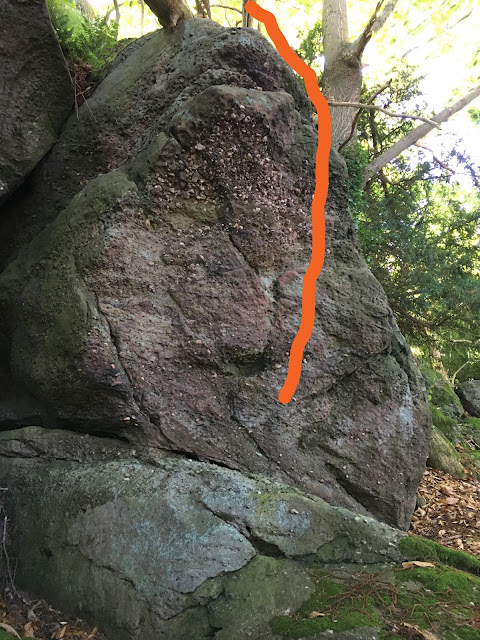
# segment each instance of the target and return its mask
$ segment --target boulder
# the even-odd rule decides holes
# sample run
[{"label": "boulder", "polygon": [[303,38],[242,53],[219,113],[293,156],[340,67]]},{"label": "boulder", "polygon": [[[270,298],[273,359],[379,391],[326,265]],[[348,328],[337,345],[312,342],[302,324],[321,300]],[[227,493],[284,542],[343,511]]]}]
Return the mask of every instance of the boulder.
[{"label": "boulder", "polygon": [[398,545],[405,535],[368,517],[356,515],[285,485],[159,450],[134,450],[127,444],[91,436],[31,427],[0,434],[0,485],[6,488],[5,509],[9,516],[10,559],[16,562],[16,584],[48,598],[54,604],[99,626],[111,639],[128,640],[200,640],[214,637],[218,640],[242,640],[263,635],[274,617],[293,613],[316,589],[309,566],[315,563],[328,565],[341,563],[362,564],[397,562],[404,557]]},{"label": "boulder", "polygon": [[462,479],[465,475],[464,469],[459,454],[453,445],[438,428],[434,426],[432,430],[432,437],[429,456],[427,460],[427,465],[435,469],[446,472],[455,477]]},{"label": "boulder", "polygon": [[315,328],[306,348],[300,385],[292,402],[283,406],[276,397],[286,377],[289,350],[300,321],[303,276],[311,254],[311,216],[317,131],[312,126],[309,103],[294,73],[260,34],[254,30],[225,29],[207,20],[189,19],[173,30],[153,33],[123,51],[84,108],[67,122],[59,141],[31,177],[29,194],[6,207],[0,253],[4,268],[0,278],[1,353],[11,390],[4,428],[32,423],[127,440],[136,447],[155,447],[291,485],[338,505],[402,528],[408,528],[429,447],[431,425],[423,384],[382,290],[361,257],[348,205],[348,180],[344,162],[335,152],[331,155],[329,196],[326,208],[326,262],[317,286]]},{"label": "boulder", "polygon": [[472,417],[480,418],[480,380],[471,380],[459,384],[456,388],[456,392],[459,397],[463,407]]},{"label": "boulder", "polygon": [[24,0],[20,3],[13,0],[0,0],[0,110],[2,121],[0,139],[0,203],[12,194],[56,142],[60,129],[73,108],[74,94],[72,82],[61,50],[53,30],[44,0]]}]

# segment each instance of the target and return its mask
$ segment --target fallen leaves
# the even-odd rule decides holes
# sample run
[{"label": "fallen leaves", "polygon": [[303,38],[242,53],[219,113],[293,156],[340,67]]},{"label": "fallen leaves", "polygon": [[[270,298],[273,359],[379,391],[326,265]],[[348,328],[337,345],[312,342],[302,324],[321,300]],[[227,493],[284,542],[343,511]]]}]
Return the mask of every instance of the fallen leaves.
[{"label": "fallen leaves", "polygon": [[35,638],[35,634],[33,625],[31,621],[28,622],[28,623],[24,625],[23,631],[22,634],[24,638]]},{"label": "fallen leaves", "polygon": [[427,630],[421,629],[415,625],[409,624],[405,622],[398,626],[394,631],[403,638],[410,640],[438,640],[436,636],[435,636]]},{"label": "fallen leaves", "polygon": [[411,529],[415,534],[431,539],[451,548],[463,550],[473,555],[480,556],[480,521],[478,515],[480,511],[480,482],[470,478],[462,480],[453,477],[446,473],[431,469],[426,469],[418,492],[426,503],[413,514]]},{"label": "fallen leaves", "polygon": [[41,600],[29,605],[20,599],[16,599],[11,602],[0,601],[0,628],[19,638],[29,638],[33,640],[106,640],[97,627],[93,628],[82,621],[77,619],[70,619],[60,612],[49,606],[46,602]]},{"label": "fallen leaves", "polygon": [[434,567],[435,565],[429,562],[419,561],[407,561],[402,563],[402,567],[405,569],[410,569],[415,567],[424,568],[430,567]]}]

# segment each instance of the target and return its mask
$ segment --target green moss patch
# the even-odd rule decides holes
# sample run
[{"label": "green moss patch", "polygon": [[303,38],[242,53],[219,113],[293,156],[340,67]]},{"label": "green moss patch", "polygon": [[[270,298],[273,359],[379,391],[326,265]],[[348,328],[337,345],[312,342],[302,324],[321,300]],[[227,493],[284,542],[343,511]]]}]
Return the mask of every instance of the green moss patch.
[{"label": "green moss patch", "polygon": [[478,430],[480,433],[480,418],[471,417],[467,417],[464,421],[467,425],[471,426],[474,430]]},{"label": "green moss patch", "polygon": [[294,616],[277,618],[271,623],[272,632],[282,638],[301,638],[311,636],[327,630],[344,631],[354,628],[380,626],[381,620],[374,606],[374,601],[372,597],[358,595],[356,586],[352,588],[341,583],[325,573],[313,571],[317,586],[315,594],[304,603]]},{"label": "green moss patch", "polygon": [[416,536],[407,536],[400,541],[399,546],[401,550],[409,560],[416,560],[436,562],[480,576],[480,559],[458,550],[454,550],[427,539]]},{"label": "green moss patch", "polygon": [[456,438],[456,431],[455,433],[456,422],[454,419],[447,416],[439,409],[431,403],[429,405],[432,417],[432,421],[435,427],[437,427],[445,436],[449,441],[454,442]]},{"label": "green moss patch", "polygon": [[[403,552],[412,559],[432,560],[433,567],[406,566],[386,567],[380,568],[373,573],[362,571],[361,567],[331,568],[327,566],[311,567],[309,572],[316,582],[316,592],[293,615],[276,618],[271,624],[273,635],[284,640],[314,637],[321,632],[365,628],[378,628],[382,640],[395,640],[405,636],[404,624],[428,630],[440,640],[480,640],[480,619],[478,615],[480,604],[480,577],[473,574],[480,568],[480,561],[461,552],[453,551],[427,540],[407,537],[401,543]],[[451,564],[464,567],[469,571],[462,571]]]}]

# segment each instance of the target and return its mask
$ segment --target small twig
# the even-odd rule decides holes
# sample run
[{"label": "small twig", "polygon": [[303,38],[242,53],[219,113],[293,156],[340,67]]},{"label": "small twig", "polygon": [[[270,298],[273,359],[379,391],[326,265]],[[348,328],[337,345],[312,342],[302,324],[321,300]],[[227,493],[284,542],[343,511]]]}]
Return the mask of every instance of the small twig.
[{"label": "small twig", "polygon": [[336,107],[349,107],[361,109],[366,109],[379,111],[391,117],[399,118],[404,119],[412,119],[419,120],[440,129],[440,125],[436,122],[430,119],[420,116],[413,115],[407,114],[400,114],[394,113],[380,107],[373,105],[363,103],[353,102],[338,102],[328,101],[328,105]]},{"label": "small twig", "polygon": [[235,11],[241,14],[242,14],[242,10],[238,9],[238,8],[221,4],[210,4],[211,8],[222,8],[226,10],[230,10]]},{"label": "small twig", "polygon": [[14,580],[11,569],[10,561],[6,546],[7,532],[7,527],[8,519],[4,507],[0,505],[0,513],[3,517],[3,521],[2,534],[1,544],[3,555],[5,559],[5,565],[7,576],[9,583],[11,589],[14,595],[20,599],[25,602],[18,592],[14,584]]},{"label": "small twig", "polygon": [[97,122],[97,121],[93,113],[88,104],[86,95],[85,95],[90,87],[87,90],[83,91],[80,89],[80,85],[77,80],[77,74],[75,73],[74,81],[75,83],[75,109],[77,120],[79,120],[79,110],[77,98],[79,94],[83,99],[85,105],[94,121]]},{"label": "small twig", "polygon": [[437,157],[432,149],[426,146],[419,143],[415,143],[415,146],[421,149],[429,151],[432,154],[433,160],[443,168],[453,174],[457,172],[454,170],[445,163],[442,161]]}]

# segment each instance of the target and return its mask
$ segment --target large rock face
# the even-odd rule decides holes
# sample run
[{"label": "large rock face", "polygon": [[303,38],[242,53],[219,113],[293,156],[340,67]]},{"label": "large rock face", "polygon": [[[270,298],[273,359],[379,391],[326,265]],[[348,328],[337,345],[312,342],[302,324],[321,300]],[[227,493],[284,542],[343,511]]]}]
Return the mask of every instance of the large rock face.
[{"label": "large rock face", "polygon": [[0,112],[1,116],[0,137],[0,203],[13,192],[43,157],[56,141],[61,127],[71,111],[74,98],[73,86],[60,47],[54,34],[44,0],[0,0]]},{"label": "large rock face", "polygon": [[286,376],[289,349],[300,321],[302,278],[310,257],[310,207],[314,186],[314,159],[317,139],[307,101],[294,75],[263,37],[253,30],[224,29],[211,22],[191,19],[172,31],[152,34],[125,51],[83,109],[68,122],[57,145],[30,179],[29,192],[6,209],[0,254],[5,268],[0,277],[0,314],[5,320],[0,350],[9,366],[2,374],[11,386],[1,405],[5,427],[36,423],[126,439],[137,446],[159,447],[242,471],[255,472],[310,492],[331,502],[406,529],[429,448],[430,422],[422,384],[381,289],[359,254],[348,206],[347,179],[343,160],[334,154],[331,159],[329,197],[326,210],[327,248],[326,264],[318,282],[315,330],[306,350],[301,381],[294,400],[285,407],[276,398]]},{"label": "large rock face", "polygon": [[31,428],[0,434],[0,481],[7,489],[5,507],[10,517],[11,554],[18,562],[17,583],[48,598],[57,605],[93,621],[113,640],[242,640],[259,637],[271,638],[268,625],[275,616],[292,614],[313,592],[315,586],[309,566],[344,562],[357,565],[398,561],[403,557],[397,545],[404,535],[390,527],[305,495],[289,487],[215,466],[156,451],[136,452],[124,444],[89,436]]}]

